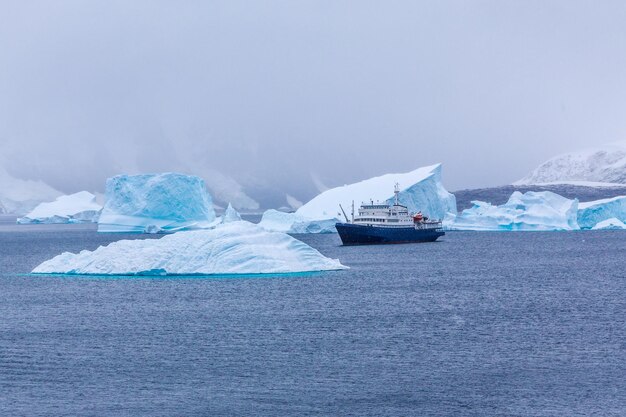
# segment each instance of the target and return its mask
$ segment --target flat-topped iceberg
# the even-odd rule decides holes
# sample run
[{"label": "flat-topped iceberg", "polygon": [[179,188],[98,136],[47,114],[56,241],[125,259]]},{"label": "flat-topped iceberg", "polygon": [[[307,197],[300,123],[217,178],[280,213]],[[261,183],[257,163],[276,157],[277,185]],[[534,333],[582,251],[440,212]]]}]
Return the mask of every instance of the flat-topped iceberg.
[{"label": "flat-topped iceberg", "polygon": [[620,196],[612,198],[599,200],[588,202],[579,203],[578,218],[578,223],[581,228],[586,229],[594,228],[597,224],[610,219],[616,219],[622,222],[626,222],[626,196]]},{"label": "flat-topped iceberg", "polygon": [[592,230],[626,230],[626,224],[618,219],[614,218],[609,219],[605,220],[598,223],[592,227]]},{"label": "flat-topped iceberg", "polygon": [[472,208],[464,210],[453,220],[444,223],[446,228],[452,230],[505,231],[541,231],[564,230],[579,230],[577,219],[578,199],[570,200],[557,194],[545,191],[547,192],[528,192],[523,194],[515,191],[504,205],[496,206],[486,202],[474,201]]},{"label": "flat-topped iceberg", "polygon": [[42,263],[34,269],[32,273],[53,274],[104,275],[206,275],[239,274],[265,274],[307,272],[346,269],[338,260],[327,258],[310,246],[284,233],[268,232],[256,225],[245,221],[236,221],[221,224],[210,230],[199,230],[167,235],[159,239],[131,240],[123,240],[100,247],[93,251],[82,251],[78,254],[64,253]]},{"label": "flat-topped iceberg", "polygon": [[85,223],[96,222],[102,206],[97,203],[95,195],[85,191],[81,191],[70,195],[59,196],[54,202],[41,203],[33,210],[21,218],[16,219],[18,224],[61,223]]},{"label": "flat-topped iceberg", "polygon": [[431,218],[436,219],[442,219],[447,216],[456,214],[456,198],[444,188],[441,181],[441,163],[431,166],[423,167],[407,173],[388,174],[372,178],[352,184],[333,188],[323,192],[302,206],[294,213],[281,213],[274,210],[266,212],[260,225],[270,230],[279,230],[291,233],[308,233],[335,232],[334,224],[343,217],[340,213],[340,203],[344,210],[349,211],[353,201],[357,209],[362,202],[377,201],[393,204],[394,187],[397,182],[400,186],[399,203],[408,207],[409,211],[414,212],[420,211]]},{"label": "flat-topped iceberg", "polygon": [[215,219],[215,214],[210,196],[207,191],[204,181],[200,177],[174,173],[161,173],[163,174],[120,175],[108,179],[106,183],[106,201],[98,222],[98,232],[169,232],[208,227]]}]

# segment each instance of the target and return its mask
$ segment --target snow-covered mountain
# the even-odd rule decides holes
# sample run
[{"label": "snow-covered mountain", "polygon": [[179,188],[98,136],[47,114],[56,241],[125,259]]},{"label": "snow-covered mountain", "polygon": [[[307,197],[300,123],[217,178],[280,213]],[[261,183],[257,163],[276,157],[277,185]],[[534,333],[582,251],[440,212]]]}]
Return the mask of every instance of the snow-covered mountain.
[{"label": "snow-covered mountain", "polygon": [[592,148],[560,155],[553,158],[542,164],[528,175],[513,184],[515,185],[566,183],[579,185],[600,186],[611,184],[626,184],[626,140]]},{"label": "snow-covered mountain", "polygon": [[63,194],[61,192],[51,187],[42,181],[26,180],[13,177],[0,166],[0,214],[4,213],[19,214],[23,215],[35,208],[40,203],[54,200]]}]

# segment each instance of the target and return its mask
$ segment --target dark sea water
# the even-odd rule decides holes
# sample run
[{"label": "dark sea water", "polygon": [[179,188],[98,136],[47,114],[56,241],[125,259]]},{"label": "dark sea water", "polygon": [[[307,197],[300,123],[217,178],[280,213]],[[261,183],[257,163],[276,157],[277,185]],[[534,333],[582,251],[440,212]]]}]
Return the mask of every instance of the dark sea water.
[{"label": "dark sea water", "polygon": [[341,248],[337,235],[300,236],[329,257],[338,258],[351,270],[307,275],[257,278],[62,278],[25,275],[37,264],[65,250],[92,249],[125,236],[96,234],[90,226],[0,226],[0,416],[447,416],[626,416],[626,233],[620,231],[553,233],[448,233],[439,243]]}]

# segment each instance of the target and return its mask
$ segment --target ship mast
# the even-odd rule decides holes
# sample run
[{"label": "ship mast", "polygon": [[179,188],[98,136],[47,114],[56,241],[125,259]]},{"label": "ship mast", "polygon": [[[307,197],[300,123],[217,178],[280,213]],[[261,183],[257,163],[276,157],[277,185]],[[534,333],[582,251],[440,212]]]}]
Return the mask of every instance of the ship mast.
[{"label": "ship mast", "polygon": [[396,206],[399,205],[398,194],[399,196],[399,183],[396,182],[395,185],[394,190],[395,200],[395,204]]}]

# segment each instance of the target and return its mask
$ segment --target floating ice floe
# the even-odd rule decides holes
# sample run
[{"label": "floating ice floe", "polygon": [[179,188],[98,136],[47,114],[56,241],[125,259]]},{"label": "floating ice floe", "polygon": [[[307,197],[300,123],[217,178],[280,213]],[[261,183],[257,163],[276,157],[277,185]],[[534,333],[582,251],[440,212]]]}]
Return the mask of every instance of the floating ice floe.
[{"label": "floating ice floe", "polygon": [[473,201],[474,207],[465,210],[453,219],[447,220],[444,224],[448,230],[506,231],[522,230],[527,231],[579,230],[577,219],[578,199],[571,200],[551,192],[528,192],[524,194],[515,191],[506,204],[499,206],[495,206],[489,203],[477,201]]},{"label": "floating ice floe", "polygon": [[61,223],[88,223],[97,221],[99,213],[102,208],[96,201],[96,196],[86,191],[83,191],[69,195],[60,196],[52,202],[41,203],[33,210],[23,217],[17,219],[17,224]]},{"label": "floating ice floe", "polygon": [[588,202],[580,203],[578,211],[578,224],[583,229],[590,229],[600,223],[613,218],[626,223],[626,196],[619,196],[612,198],[599,200]]},{"label": "floating ice floe", "polygon": [[32,273],[51,274],[106,275],[184,275],[265,274],[307,272],[346,269],[338,260],[327,258],[310,246],[286,234],[277,232],[268,232],[256,225],[245,221],[236,221],[218,225],[214,229],[192,231],[167,235],[159,239],[131,240],[121,240],[91,251],[84,250],[77,254],[64,253],[42,263],[34,269]]},{"label": "floating ice floe", "polygon": [[393,204],[393,193],[395,184],[399,183],[401,190],[399,197],[400,204],[407,206],[409,210],[415,212],[420,211],[431,218],[436,219],[442,219],[447,216],[456,214],[456,198],[444,188],[441,181],[441,163],[431,166],[420,168],[407,173],[397,174],[388,174],[352,184],[326,190],[301,207],[294,213],[282,213],[275,210],[270,210],[265,213],[260,225],[269,230],[278,230],[290,233],[312,233],[335,232],[334,223],[342,220],[343,216],[340,212],[340,203],[347,213],[354,202],[357,209],[362,202],[377,201]]},{"label": "floating ice floe", "polygon": [[614,218],[611,218],[598,223],[592,227],[592,230],[626,230],[626,224],[618,219]]},{"label": "floating ice floe", "polygon": [[98,232],[130,232],[147,233],[169,232],[209,227],[216,220],[211,198],[206,189],[204,181],[200,177],[174,173],[162,173],[164,174],[122,175],[109,178],[106,183],[106,201],[98,222]]}]

